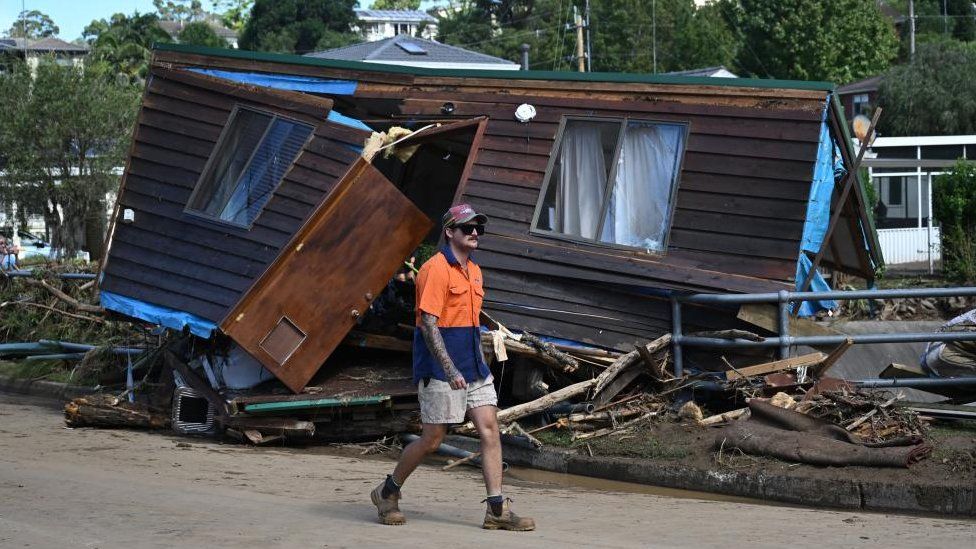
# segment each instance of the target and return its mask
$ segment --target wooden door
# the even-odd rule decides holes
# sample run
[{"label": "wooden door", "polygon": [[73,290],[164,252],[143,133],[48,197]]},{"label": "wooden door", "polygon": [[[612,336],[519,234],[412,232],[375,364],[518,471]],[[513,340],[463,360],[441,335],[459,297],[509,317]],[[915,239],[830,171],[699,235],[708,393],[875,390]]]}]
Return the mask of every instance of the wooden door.
[{"label": "wooden door", "polygon": [[434,224],[368,162],[360,158],[310,217],[271,266],[242,298],[221,323],[220,328],[266,367],[294,392],[299,393],[394,275],[404,259],[414,250]]}]

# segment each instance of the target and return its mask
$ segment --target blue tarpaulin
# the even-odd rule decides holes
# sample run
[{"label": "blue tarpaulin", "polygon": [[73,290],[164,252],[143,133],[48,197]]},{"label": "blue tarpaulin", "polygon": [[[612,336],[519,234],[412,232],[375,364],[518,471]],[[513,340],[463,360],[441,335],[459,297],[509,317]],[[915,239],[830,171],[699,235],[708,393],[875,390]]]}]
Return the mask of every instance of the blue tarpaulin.
[{"label": "blue tarpaulin", "polygon": [[[826,118],[827,112],[825,107],[822,119],[818,149],[802,238],[796,274],[796,283],[798,291],[812,268],[812,262],[805,252],[817,253],[824,241],[829,224],[832,197],[834,189],[837,166],[837,147],[830,133]],[[804,302],[799,307],[799,316],[811,316],[818,310],[837,308],[837,303],[831,300]],[[815,270],[808,290],[813,291],[830,291],[831,289],[819,272]],[[844,170],[841,162],[839,170]]]},{"label": "blue tarpaulin", "polygon": [[100,294],[100,303],[106,309],[148,322],[181,331],[187,326],[190,332],[200,337],[209,338],[217,328],[216,324],[208,320],[193,314],[150,303],[102,290]]},{"label": "blue tarpaulin", "polygon": [[321,79],[313,77],[250,72],[227,71],[214,69],[191,68],[187,70],[201,74],[253,85],[284,90],[335,95],[353,95],[357,87],[357,81]]},{"label": "blue tarpaulin", "polygon": [[[283,90],[334,95],[351,95],[355,93],[358,82],[346,80],[333,80],[302,76],[230,71],[212,69],[190,68],[193,72],[257,86]],[[327,119],[336,123],[367,131],[374,131],[369,126],[358,120],[341,114],[333,110],[327,114]]]}]

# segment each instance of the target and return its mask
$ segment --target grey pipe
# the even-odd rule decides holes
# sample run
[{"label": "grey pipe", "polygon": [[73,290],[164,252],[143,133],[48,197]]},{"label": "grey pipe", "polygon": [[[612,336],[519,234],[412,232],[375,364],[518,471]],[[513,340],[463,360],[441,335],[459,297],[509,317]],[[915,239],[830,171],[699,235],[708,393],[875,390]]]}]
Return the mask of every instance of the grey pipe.
[{"label": "grey pipe", "polygon": [[882,379],[878,378],[872,379],[854,380],[848,382],[863,388],[894,388],[901,387],[910,388],[943,387],[972,386],[976,384],[976,376],[965,376],[967,377],[943,378],[918,378],[896,379]]},{"label": "grey pipe", "polygon": [[789,292],[746,294],[702,294],[674,295],[677,300],[684,303],[713,304],[775,303],[785,301],[804,301],[905,298],[916,297],[939,297],[976,296],[976,287],[957,287],[953,288],[926,288],[906,289],[839,291],[817,292]]},{"label": "grey pipe", "polygon": [[543,411],[551,415],[566,415],[574,413],[584,413],[588,414],[593,413],[595,409],[595,405],[590,402],[584,402],[575,404],[567,402],[560,402],[562,403],[557,403]]},{"label": "grey pipe", "polygon": [[[96,278],[96,274],[92,273],[61,273],[56,275],[62,279],[69,280],[73,279],[82,280],[93,280]],[[14,270],[12,271],[7,271],[3,274],[9,277],[34,277],[35,273],[30,270]]]},{"label": "grey pipe", "polygon": [[[441,443],[437,449],[436,453],[443,455],[460,459],[467,458],[473,453],[447,444]],[[409,433],[404,433],[401,438],[407,442],[411,442],[421,439],[417,435]],[[479,467],[483,466],[480,456],[470,460],[471,463]],[[503,461],[502,466],[503,472],[509,470],[509,465]]]},{"label": "grey pipe", "polygon": [[784,342],[791,346],[802,345],[812,346],[831,345],[838,345],[849,339],[856,344],[902,343],[939,341],[943,342],[954,341],[976,341],[976,332],[930,332],[926,333],[899,333],[825,336],[775,337],[764,338],[761,342],[742,339],[728,339],[688,336],[672,337],[673,343],[677,345],[690,345],[699,347],[722,348],[749,348],[778,347]]}]

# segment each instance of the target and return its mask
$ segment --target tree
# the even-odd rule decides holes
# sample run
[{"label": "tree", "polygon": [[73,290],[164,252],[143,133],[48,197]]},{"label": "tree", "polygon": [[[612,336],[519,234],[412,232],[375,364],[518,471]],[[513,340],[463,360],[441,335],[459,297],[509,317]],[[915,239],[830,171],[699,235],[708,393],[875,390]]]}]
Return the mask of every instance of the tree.
[{"label": "tree", "polygon": [[961,283],[976,283],[976,166],[968,162],[960,161],[945,175],[938,177],[933,188],[933,213],[942,225],[942,244],[943,270],[946,277]]},{"label": "tree", "polygon": [[740,70],[753,76],[808,80],[827,80],[841,84],[880,73],[886,69],[897,52],[897,40],[891,22],[882,15],[875,2],[860,0],[721,0],[721,4],[733,26],[739,31],[744,46],[739,52],[737,66]]},{"label": "tree", "polygon": [[55,36],[59,34],[59,28],[49,16],[37,10],[24,11],[18,15],[8,32],[9,36],[15,38],[25,38],[33,40],[43,38]]},{"label": "tree", "polygon": [[18,202],[20,215],[43,214],[52,233],[52,245],[72,257],[83,243],[86,223],[104,220],[104,194],[116,186],[118,179],[115,170],[122,165],[136,111],[139,95],[138,87],[119,83],[106,65],[94,61],[78,66],[60,66],[52,57],[41,61],[33,72],[22,62],[9,72],[0,75],[0,94],[6,98],[0,105],[0,148],[7,156],[5,175],[0,182],[0,199]]},{"label": "tree", "polygon": [[91,57],[97,61],[107,63],[116,74],[123,75],[131,81],[143,80],[148,72],[148,65],[152,54],[151,49],[153,42],[167,43],[172,41],[171,37],[158,26],[158,16],[154,14],[135,14],[128,16],[117,12],[108,20],[95,20],[84,29],[83,38],[92,46]]},{"label": "tree", "polygon": [[374,0],[371,6],[372,9],[381,10],[418,10],[421,4],[421,0]]},{"label": "tree", "polygon": [[186,22],[199,21],[204,20],[207,14],[203,9],[201,0],[153,0],[153,4],[156,9],[160,19],[166,21],[181,21]]},{"label": "tree", "polygon": [[[240,37],[240,45],[242,49],[303,53],[315,50],[329,32],[348,35],[350,40],[355,36],[351,31],[351,27],[356,21],[354,10],[357,0],[255,0],[251,15],[245,26]],[[334,35],[329,41],[334,41]]]},{"label": "tree", "polygon": [[921,135],[976,134],[976,81],[973,77],[976,72],[976,44],[964,44],[954,41],[919,43],[914,60],[908,64],[896,66],[886,73],[879,89],[879,103],[884,109],[879,130],[885,134],[894,136]]},{"label": "tree", "polygon": [[[696,9],[693,0],[658,0],[654,3],[636,0],[603,0],[591,3],[590,32],[592,59],[590,66],[595,71],[634,72],[663,72],[717,65],[732,65],[738,48],[738,38],[730,29],[720,10],[711,6]],[[460,0],[452,3],[439,20],[439,40],[514,61],[519,61],[521,43],[530,44],[530,63],[533,68],[556,70],[576,70],[576,33],[573,27],[573,7],[582,15],[586,3],[580,0],[511,0],[499,2],[488,0]]]},{"label": "tree", "polygon": [[197,21],[186,24],[178,36],[179,42],[183,44],[187,44],[219,48],[226,48],[227,44],[215,31],[208,23],[201,21]]},{"label": "tree", "polygon": [[249,18],[255,0],[213,0],[213,11],[219,14],[224,25],[228,28],[236,31],[241,32]]}]

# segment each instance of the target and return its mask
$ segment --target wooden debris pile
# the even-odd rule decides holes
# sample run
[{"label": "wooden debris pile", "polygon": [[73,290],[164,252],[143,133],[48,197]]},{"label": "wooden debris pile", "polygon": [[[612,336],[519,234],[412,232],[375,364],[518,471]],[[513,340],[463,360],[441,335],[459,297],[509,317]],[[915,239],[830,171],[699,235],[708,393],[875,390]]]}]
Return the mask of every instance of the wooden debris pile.
[{"label": "wooden debris pile", "polygon": [[825,392],[799,404],[795,410],[811,416],[829,421],[842,427],[862,441],[870,443],[885,443],[895,440],[921,438],[927,428],[918,413],[908,408],[895,406],[900,397],[886,392],[843,391]]},{"label": "wooden debris pile", "polygon": [[140,403],[134,403],[108,394],[97,394],[89,396],[77,398],[66,404],[64,411],[66,424],[70,427],[136,427],[156,429],[168,428],[170,424],[170,416],[165,412]]}]

